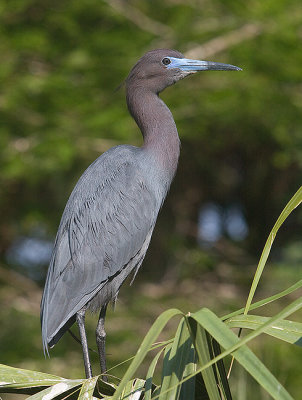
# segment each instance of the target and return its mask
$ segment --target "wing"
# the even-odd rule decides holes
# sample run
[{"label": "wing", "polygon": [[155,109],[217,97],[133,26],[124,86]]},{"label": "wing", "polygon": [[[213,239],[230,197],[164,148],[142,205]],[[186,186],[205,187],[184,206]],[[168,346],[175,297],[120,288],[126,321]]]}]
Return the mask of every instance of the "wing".
[{"label": "wing", "polygon": [[118,146],[109,150],[96,160],[84,173],[73,190],[64,211],[58,231],[45,285],[41,306],[42,335],[44,348],[47,352],[47,346],[63,327],[63,332],[74,322],[74,315],[114,276],[120,273],[123,269],[138,253],[142,249],[147,237],[151,235],[162,200],[159,195],[152,188],[146,171],[140,157],[140,149],[129,146]]}]

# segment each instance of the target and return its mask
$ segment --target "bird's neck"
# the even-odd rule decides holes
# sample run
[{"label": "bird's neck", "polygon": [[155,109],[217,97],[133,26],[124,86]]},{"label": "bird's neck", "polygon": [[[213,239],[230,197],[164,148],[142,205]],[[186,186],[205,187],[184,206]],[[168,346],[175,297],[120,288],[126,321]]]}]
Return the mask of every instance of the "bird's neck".
[{"label": "bird's neck", "polygon": [[172,114],[169,109],[157,94],[143,88],[128,88],[127,93],[127,102],[129,110],[134,119],[141,130],[144,139],[144,143],[142,147],[143,151],[149,152],[158,164],[170,175],[172,180],[176,170],[180,151],[180,142],[176,126]]}]

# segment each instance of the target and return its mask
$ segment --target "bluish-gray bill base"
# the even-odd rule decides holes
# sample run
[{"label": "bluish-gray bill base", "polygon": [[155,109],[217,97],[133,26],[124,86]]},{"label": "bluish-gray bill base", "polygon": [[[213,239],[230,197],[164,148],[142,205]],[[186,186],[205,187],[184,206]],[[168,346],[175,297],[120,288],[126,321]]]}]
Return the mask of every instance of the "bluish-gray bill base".
[{"label": "bluish-gray bill base", "polygon": [[107,381],[106,372],[105,345],[106,334],[104,327],[107,304],[115,300],[122,284],[129,274],[135,276],[144,259],[158,215],[176,171],[180,148],[178,132],[171,112],[158,95],[164,89],[187,76],[199,71],[214,70],[241,70],[237,67],[228,64],[186,59],[179,51],[164,49],[149,51],[134,65],[126,80],[126,98],[129,111],[140,129],[144,139],[142,147],[122,145],[111,148],[94,161],[81,176],[71,194],[64,211],[57,234],[41,303],[42,340],[45,354],[48,348],[54,346],[75,321],[77,321],[82,345],[86,378],[92,377],[92,373],[85,329],[85,313],[87,309],[100,312],[96,332],[96,337],[103,379]]}]

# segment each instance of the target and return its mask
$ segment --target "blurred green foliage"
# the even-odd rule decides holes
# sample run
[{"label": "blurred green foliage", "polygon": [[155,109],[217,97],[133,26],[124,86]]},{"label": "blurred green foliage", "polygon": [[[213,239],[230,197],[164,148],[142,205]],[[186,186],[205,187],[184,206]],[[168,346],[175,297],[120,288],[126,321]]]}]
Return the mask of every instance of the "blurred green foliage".
[{"label": "blurred green foliage", "polygon": [[[237,297],[217,307],[237,307],[242,291],[235,292],[232,281],[235,269],[227,269],[220,259],[221,254],[233,265],[247,266],[253,263],[255,254],[259,255],[268,233],[284,205],[301,184],[302,146],[302,51],[302,4],[300,0],[249,1],[197,0],[138,1],[108,0],[43,0],[0,0],[0,83],[1,87],[0,100],[0,256],[2,261],[17,237],[38,234],[48,238],[54,237],[66,201],[76,181],[87,166],[102,152],[119,143],[141,144],[141,135],[128,113],[125,103],[123,86],[117,91],[134,63],[147,50],[163,47],[174,48],[195,58],[231,63],[244,68],[242,73],[220,72],[200,73],[165,91],[162,96],[174,114],[182,142],[182,151],[178,172],[158,222],[150,248],[138,279],[160,279],[165,295],[142,295],[141,302],[143,311],[137,313],[141,319],[152,297],[156,304],[144,318],[148,320],[167,307],[185,307],[174,303],[186,301],[185,296],[178,300],[168,285],[178,279],[184,282],[180,289],[193,295],[188,307],[210,306],[218,297],[210,298],[213,291],[217,294],[215,283],[227,280],[230,287],[222,289],[221,298],[233,291]],[[197,218],[201,205],[209,201],[225,206],[235,203],[242,205],[250,233],[239,245],[223,239],[211,249],[200,250],[197,246]],[[3,362],[13,363],[24,358],[24,366],[30,368],[28,358],[40,359],[41,354],[31,349],[40,347],[37,323],[37,308],[35,323],[25,318],[21,325],[16,322],[23,317],[2,307],[1,321],[7,320],[5,331],[0,334]],[[301,271],[301,243],[298,238],[302,223],[302,214],[299,210],[286,223],[276,243],[277,253],[286,245],[281,263],[287,267],[287,260],[297,266],[282,275],[281,283]],[[1,301],[8,309],[13,302],[11,287],[1,276]],[[129,356],[134,353],[133,334],[134,316],[128,316],[133,323],[128,333],[122,330]],[[24,334],[37,344],[20,341],[17,348],[12,349],[17,329],[24,329]],[[64,375],[65,368],[54,355],[50,372]],[[190,281],[203,276],[205,296]],[[69,365],[70,376],[74,371],[73,352],[63,354]],[[136,312],[140,304],[129,293],[129,308]],[[236,283],[245,285],[250,276],[244,271]],[[117,361],[121,352],[111,347],[109,334],[109,347]],[[117,315],[117,319],[129,309],[124,304]],[[296,383],[297,377],[290,376],[289,385]],[[50,365],[44,366],[34,364],[41,370],[47,370]],[[112,344],[120,338],[113,333]],[[117,331],[126,323],[115,324]],[[64,337],[60,343],[65,352]],[[40,291],[34,303],[39,303]],[[281,368],[277,361],[274,368]]]},{"label": "blurred green foliage", "polygon": [[[302,6],[299,1],[250,2],[196,1],[131,1],[59,1],[16,0],[2,3],[0,13],[1,88],[0,111],[1,187],[0,206],[2,211],[0,247],[3,253],[17,235],[29,233],[42,222],[48,233],[54,236],[63,207],[74,184],[83,170],[103,151],[117,143],[141,144],[140,134],[126,109],[123,90],[115,91],[139,56],[151,48],[170,47],[186,52],[195,51],[196,55],[239,65],[245,70],[241,73],[209,73],[199,74],[166,91],[163,96],[174,113],[182,140],[182,155],[179,171],[164,213],[168,226],[174,221],[174,235],[182,240],[194,238],[196,231],[196,216],[201,203],[211,200],[223,205],[234,201],[243,204],[250,230],[246,245],[250,251],[260,250],[269,228],[285,202],[300,184],[302,156],[301,113],[302,104],[301,87],[301,22]],[[173,244],[169,249],[168,242],[160,245],[162,253],[173,252]],[[198,50],[199,45],[217,39],[221,45],[205,46]],[[247,39],[243,29],[249,25],[252,33]],[[231,33],[235,38],[235,44],[227,40]],[[301,218],[293,227],[301,226]],[[159,229],[165,231],[163,220]]]}]

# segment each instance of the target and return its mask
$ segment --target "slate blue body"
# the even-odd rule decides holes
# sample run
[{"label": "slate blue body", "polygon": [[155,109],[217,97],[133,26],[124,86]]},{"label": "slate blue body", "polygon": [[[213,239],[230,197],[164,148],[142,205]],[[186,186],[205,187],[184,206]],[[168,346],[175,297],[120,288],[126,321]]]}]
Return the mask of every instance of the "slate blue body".
[{"label": "slate blue body", "polygon": [[102,374],[106,372],[104,319],[108,302],[115,299],[123,282],[131,272],[135,275],[143,260],[147,250],[160,208],[165,198],[177,168],[180,144],[177,129],[171,112],[158,95],[164,89],[194,72],[209,69],[240,70],[232,65],[185,59],[182,54],[173,50],[161,49],[148,52],[133,67],[126,81],[126,98],[129,111],[143,134],[144,142],[142,147],[123,145],[112,148],[99,157],[82,175],[71,194],[61,219],[48,272],[41,305],[42,338],[44,351],[48,353],[48,346],[52,347],[76,320],[79,326],[87,378],[92,377],[84,320],[86,309],[101,310],[99,321],[96,333],[101,363]]},{"label": "slate blue body", "polygon": [[[154,168],[150,177],[150,161],[141,149],[130,146],[118,146],[111,149],[98,158],[84,173],[76,185],[69,199],[61,220],[49,269],[42,301],[42,332],[44,349],[55,344],[66,329],[65,324],[69,326],[73,323],[75,313],[87,303],[95,311],[99,310],[101,305],[115,298],[124,279],[131,273],[138,269],[142,262],[149,244],[158,213],[168,188],[166,183],[154,178]],[[154,183],[159,181],[163,183],[154,187]]]}]

